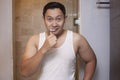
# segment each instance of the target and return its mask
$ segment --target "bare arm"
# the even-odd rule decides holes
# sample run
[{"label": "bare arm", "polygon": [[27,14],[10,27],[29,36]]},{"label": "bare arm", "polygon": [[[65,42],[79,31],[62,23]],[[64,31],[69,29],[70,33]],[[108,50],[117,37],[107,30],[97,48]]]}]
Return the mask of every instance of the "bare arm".
[{"label": "bare arm", "polygon": [[51,35],[47,37],[43,46],[38,50],[37,46],[39,37],[37,36],[33,36],[29,39],[25,48],[24,54],[22,59],[21,68],[21,74],[24,76],[29,76],[36,72],[38,68],[39,67],[40,67],[42,60],[43,59],[45,54],[51,47],[55,45],[56,42],[55,37],[54,35]]},{"label": "bare arm", "polygon": [[39,40],[36,40],[38,36],[32,36],[28,41],[26,45],[22,60],[21,67],[21,74],[24,76],[28,76],[32,74],[36,71],[39,66],[44,55],[44,53],[42,49],[41,48],[38,52],[36,43],[39,43],[37,41]]},{"label": "bare arm", "polygon": [[92,78],[94,74],[96,66],[96,61],[97,63],[96,58],[96,57],[94,52],[87,41],[82,35],[80,38],[79,52],[79,53],[81,57],[85,62],[86,63],[84,75],[84,79],[82,80],[92,80]]}]

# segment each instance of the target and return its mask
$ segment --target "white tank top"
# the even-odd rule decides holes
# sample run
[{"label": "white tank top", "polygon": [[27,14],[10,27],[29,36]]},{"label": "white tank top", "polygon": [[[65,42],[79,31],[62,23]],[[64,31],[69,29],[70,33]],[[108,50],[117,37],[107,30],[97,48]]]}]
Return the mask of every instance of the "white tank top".
[{"label": "white tank top", "polygon": [[[67,33],[66,39],[65,40],[63,44],[58,48],[53,48],[47,52],[42,62],[41,66],[41,70],[42,70],[40,75],[39,80],[75,80],[74,76],[75,72],[75,53],[73,47],[73,32],[68,30]],[[44,43],[45,41],[45,32],[41,33],[40,32],[39,45],[39,50]]]}]

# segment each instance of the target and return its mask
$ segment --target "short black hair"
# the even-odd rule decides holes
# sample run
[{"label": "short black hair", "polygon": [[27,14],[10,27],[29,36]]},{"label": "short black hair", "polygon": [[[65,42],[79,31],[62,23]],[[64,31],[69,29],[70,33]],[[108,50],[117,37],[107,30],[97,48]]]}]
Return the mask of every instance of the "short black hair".
[{"label": "short black hair", "polygon": [[45,16],[45,12],[46,13],[48,9],[52,9],[59,8],[63,13],[65,17],[66,14],[66,10],[63,4],[62,4],[58,2],[50,2],[48,3],[47,3],[43,9],[43,16]]}]

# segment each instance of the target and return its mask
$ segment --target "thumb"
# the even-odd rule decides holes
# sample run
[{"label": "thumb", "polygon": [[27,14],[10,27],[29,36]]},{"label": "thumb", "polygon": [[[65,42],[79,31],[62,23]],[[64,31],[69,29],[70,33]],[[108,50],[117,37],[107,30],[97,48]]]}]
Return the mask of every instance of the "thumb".
[{"label": "thumb", "polygon": [[53,34],[50,30],[50,35],[54,35]]}]

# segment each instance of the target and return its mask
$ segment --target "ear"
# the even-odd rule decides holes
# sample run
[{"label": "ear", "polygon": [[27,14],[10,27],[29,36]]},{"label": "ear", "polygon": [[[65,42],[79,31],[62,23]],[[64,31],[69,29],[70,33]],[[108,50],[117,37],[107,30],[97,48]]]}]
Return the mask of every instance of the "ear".
[{"label": "ear", "polygon": [[42,16],[43,20],[44,24],[45,22],[45,16]]},{"label": "ear", "polygon": [[45,20],[45,16],[42,16],[43,20]]},{"label": "ear", "polygon": [[64,17],[66,23],[67,16]]}]

